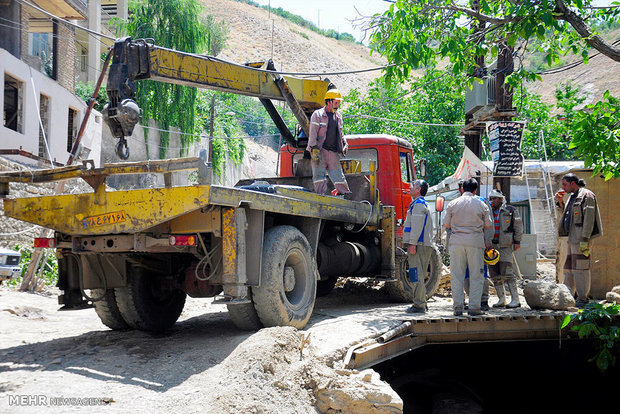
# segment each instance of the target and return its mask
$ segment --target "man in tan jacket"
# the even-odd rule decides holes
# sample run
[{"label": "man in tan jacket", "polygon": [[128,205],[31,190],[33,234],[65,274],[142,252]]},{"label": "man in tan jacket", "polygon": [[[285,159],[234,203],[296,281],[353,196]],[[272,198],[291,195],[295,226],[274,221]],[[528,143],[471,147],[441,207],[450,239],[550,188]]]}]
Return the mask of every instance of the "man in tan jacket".
[{"label": "man in tan jacket", "polygon": [[428,189],[428,183],[423,180],[414,180],[410,186],[410,193],[413,200],[408,209],[404,225],[403,243],[407,245],[407,253],[409,269],[409,278],[413,285],[413,305],[407,309],[407,313],[425,313],[426,309],[426,299],[425,278],[426,278],[433,247],[432,236],[433,238],[433,223],[427,203],[424,198]]},{"label": "man in tan jacket", "polygon": [[[495,308],[516,308],[521,306],[518,293],[517,280],[513,270],[514,260],[513,252],[519,250],[523,231],[523,223],[518,211],[514,206],[505,203],[505,197],[499,190],[492,190],[488,196],[491,203],[491,212],[494,225],[492,244],[493,248],[499,251],[500,255],[498,264],[489,266],[489,271],[496,291],[498,296],[498,302],[492,306]],[[511,296],[511,302],[506,302],[504,285],[507,285],[509,291]]]},{"label": "man in tan jacket", "polygon": [[591,279],[590,265],[591,239],[601,236],[603,231],[596,195],[591,191],[585,188],[585,182],[570,172],[564,176],[561,181],[562,189],[567,193],[572,193],[564,208],[562,219],[558,228],[558,236],[568,236],[567,258],[564,267],[564,284],[577,293],[576,303],[578,307],[583,307],[587,304],[590,291]]},{"label": "man in tan jacket", "polygon": [[454,311],[455,316],[463,315],[464,303],[464,286],[465,274],[469,269],[470,291],[468,314],[472,316],[482,315],[481,302],[484,283],[483,270],[484,263],[483,258],[484,249],[491,247],[490,233],[483,230],[492,228],[492,224],[489,207],[482,201],[475,197],[478,187],[477,181],[472,178],[463,183],[464,192],[462,196],[450,202],[445,210],[444,225],[450,232],[449,250],[450,256],[451,283]]}]

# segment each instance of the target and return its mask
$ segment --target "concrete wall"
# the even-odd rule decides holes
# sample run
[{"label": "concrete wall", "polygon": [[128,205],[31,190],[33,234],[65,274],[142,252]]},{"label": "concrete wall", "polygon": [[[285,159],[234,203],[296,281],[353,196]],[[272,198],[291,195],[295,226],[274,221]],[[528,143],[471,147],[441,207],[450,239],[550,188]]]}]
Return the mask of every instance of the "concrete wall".
[{"label": "concrete wall", "polygon": [[[13,56],[4,49],[0,49],[0,85],[4,85],[5,73],[20,81],[22,89],[22,128],[19,133],[0,124],[0,148],[7,149],[22,149],[37,155],[39,151],[39,104],[40,94],[44,94],[50,99],[48,123],[48,136],[49,150],[53,160],[65,164],[69,156],[67,149],[68,112],[70,107],[77,111],[76,128],[80,125],[86,110],[86,103],[53,80]],[[94,159],[98,167],[100,161],[102,120],[101,114],[94,111],[89,120],[82,142],[83,146],[90,149],[89,159]],[[0,94],[0,108],[4,108],[4,94]]]},{"label": "concrete wall", "polygon": [[[270,147],[271,143],[267,138],[256,142],[249,138],[246,142],[247,149],[242,163],[238,165],[231,161],[225,162],[221,177],[214,177],[214,184],[233,186],[241,179],[261,177],[276,177],[277,151]],[[130,151],[130,156],[127,162],[160,159],[160,134],[155,124],[150,121],[148,129],[140,125],[135,127],[132,136],[127,138]],[[205,135],[188,147],[187,153],[181,154],[181,134],[173,132],[170,136],[170,143],[165,158],[190,157],[198,157],[201,150],[208,150],[208,139]],[[120,188],[138,188],[163,185],[163,178],[150,175],[140,176],[109,177],[108,181],[109,185]],[[107,125],[103,125],[101,163],[116,163],[124,161],[116,156],[115,150],[118,139],[113,137]],[[173,185],[185,185],[189,182],[187,173],[174,173],[173,178]],[[145,129],[149,139],[145,141]]]},{"label": "concrete wall", "polygon": [[2,25],[0,25],[0,48],[7,50],[14,56],[19,57],[21,53],[21,33],[19,24],[14,22],[21,22],[21,5],[14,0],[7,5],[4,4],[0,5],[0,18],[2,18]]}]

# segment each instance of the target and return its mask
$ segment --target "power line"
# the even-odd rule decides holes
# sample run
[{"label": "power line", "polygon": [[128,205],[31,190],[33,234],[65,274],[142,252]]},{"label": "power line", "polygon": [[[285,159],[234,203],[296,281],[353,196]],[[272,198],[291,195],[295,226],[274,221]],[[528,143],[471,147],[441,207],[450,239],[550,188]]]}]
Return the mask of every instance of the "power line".
[{"label": "power line", "polygon": [[360,118],[377,120],[382,121],[386,121],[400,123],[404,123],[416,125],[421,126],[427,126],[448,127],[462,127],[466,125],[462,124],[454,124],[434,123],[418,122],[414,121],[400,120],[393,119],[368,115],[350,115],[346,117],[347,119],[354,118]]},{"label": "power line", "polygon": [[84,31],[92,35],[103,37],[113,41],[117,39],[116,38],[94,31],[90,29],[79,26],[79,25],[59,17],[33,4],[26,0],[16,0],[23,4],[33,8],[38,11],[54,19],[62,22],[68,25]]}]

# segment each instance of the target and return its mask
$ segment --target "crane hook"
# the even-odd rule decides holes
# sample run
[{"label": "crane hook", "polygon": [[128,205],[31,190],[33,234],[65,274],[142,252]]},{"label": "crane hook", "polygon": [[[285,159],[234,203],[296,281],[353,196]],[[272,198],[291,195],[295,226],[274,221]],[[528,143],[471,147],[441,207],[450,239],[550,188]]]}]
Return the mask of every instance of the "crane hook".
[{"label": "crane hook", "polygon": [[118,157],[124,160],[128,159],[129,157],[130,152],[125,137],[121,137],[116,147],[116,153]]}]

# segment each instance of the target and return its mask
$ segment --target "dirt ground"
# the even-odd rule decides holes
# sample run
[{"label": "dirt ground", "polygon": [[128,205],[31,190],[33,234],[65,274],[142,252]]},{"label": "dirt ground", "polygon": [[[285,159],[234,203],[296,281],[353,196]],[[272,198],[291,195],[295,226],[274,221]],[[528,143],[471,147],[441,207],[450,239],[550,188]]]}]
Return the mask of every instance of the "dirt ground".
[{"label": "dirt ground", "polygon": [[[4,413],[41,412],[60,412],[83,409],[85,401],[90,412],[157,412],[270,413],[275,412],[302,413],[326,411],[329,405],[347,404],[350,408],[374,405],[375,409],[364,412],[401,412],[403,401],[374,373],[339,370],[334,361],[340,360],[350,344],[345,340],[330,341],[330,329],[344,331],[330,321],[339,308],[355,319],[355,311],[360,301],[373,308],[373,291],[360,298],[359,292],[344,292],[317,301],[314,315],[305,331],[288,328],[270,328],[250,333],[236,329],[229,318],[225,306],[211,303],[211,299],[188,299],[180,320],[171,331],[164,334],[154,334],[137,331],[111,331],[102,324],[92,309],[59,313],[54,289],[43,294],[21,293],[3,286],[0,291],[0,411]],[[374,328],[367,328],[365,319],[359,325],[373,333],[399,323],[396,319],[390,324],[380,320]],[[94,399],[78,401],[64,400],[58,402],[58,397]],[[16,401],[17,396],[26,396],[32,400]],[[309,340],[301,351],[302,340],[309,335]],[[406,305],[398,305],[397,312],[402,314]],[[379,294],[377,302],[386,301]],[[313,326],[322,333],[312,333]],[[343,394],[350,394],[340,403]],[[69,406],[57,406],[64,401]]]},{"label": "dirt ground", "polygon": [[[221,413],[313,413],[339,409],[345,412],[402,412],[402,400],[372,369],[360,372],[341,369],[342,360],[350,347],[395,327],[411,316],[404,312],[408,304],[392,304],[379,285],[367,282],[347,281],[342,281],[329,296],[317,299],[313,315],[303,332],[289,327],[263,329],[257,332],[243,332],[234,327],[223,304],[212,304],[212,299],[188,299],[181,318],[171,331],[164,334],[155,334],[138,331],[111,331],[102,324],[92,309],[58,313],[57,289],[48,289],[42,294],[23,293],[0,285],[0,413],[66,412],[84,409],[94,412],[160,412],[175,413],[198,412]],[[451,313],[451,306],[445,290],[429,301],[430,314]],[[553,268],[544,263],[538,278],[550,278]]]}]

